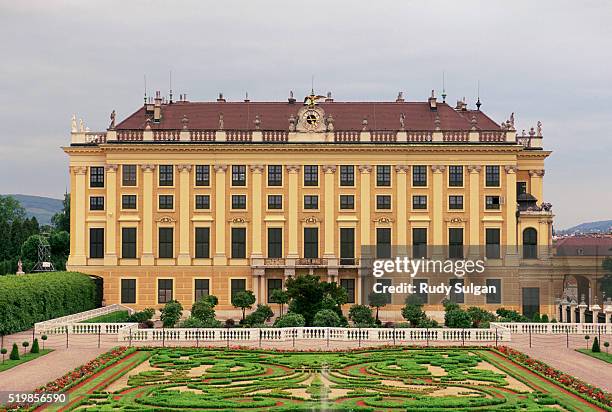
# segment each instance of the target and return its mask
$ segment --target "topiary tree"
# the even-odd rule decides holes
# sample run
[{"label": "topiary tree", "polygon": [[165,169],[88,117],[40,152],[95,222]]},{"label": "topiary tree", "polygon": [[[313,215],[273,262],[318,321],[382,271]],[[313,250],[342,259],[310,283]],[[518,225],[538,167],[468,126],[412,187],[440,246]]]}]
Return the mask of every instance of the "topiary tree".
[{"label": "topiary tree", "polygon": [[216,315],[213,303],[216,300],[210,299],[201,298],[193,304],[191,308],[191,316],[201,321],[206,322],[215,319]]},{"label": "topiary tree", "polygon": [[426,313],[422,310],[423,304],[418,296],[414,295],[409,295],[406,300],[405,306],[402,308],[401,313],[404,318],[409,322],[412,327],[417,327],[422,320],[426,319]]},{"label": "topiary tree", "polygon": [[162,309],[160,318],[162,322],[164,327],[174,327],[181,317],[183,308],[179,302],[175,300],[170,300]]},{"label": "topiary tree", "polygon": [[610,344],[608,341],[604,342],[603,344],[606,349],[606,353],[610,353],[608,352]]},{"label": "topiary tree", "polygon": [[388,295],[383,293],[377,293],[371,292],[368,298],[369,300],[369,306],[376,308],[375,320],[378,325],[380,323],[379,318],[379,309],[387,305],[388,301]]},{"label": "topiary tree", "polygon": [[245,317],[245,313],[246,309],[250,309],[256,301],[256,298],[253,292],[249,290],[245,290],[237,293],[232,297],[231,302],[233,306],[242,310],[242,320],[244,323]]},{"label": "topiary tree", "polygon": [[19,360],[20,358],[18,347],[16,343],[13,343],[12,349],[10,354],[9,357],[10,360]]},{"label": "topiary tree", "polygon": [[43,351],[45,347],[45,342],[48,338],[48,336],[46,335],[42,335],[41,338],[43,342]]},{"label": "topiary tree", "polygon": [[323,309],[315,314],[313,321],[313,326],[318,327],[335,327],[340,326],[341,322],[340,318],[336,312],[330,309]]},{"label": "topiary tree", "polygon": [[467,328],[471,327],[472,323],[472,319],[469,314],[465,311],[461,309],[454,308],[445,312],[445,326],[452,328]]},{"label": "topiary tree", "polygon": [[247,316],[244,320],[243,324],[252,327],[256,325],[261,325],[270,320],[274,315],[273,311],[268,305],[258,304],[256,310],[252,313]]},{"label": "topiary tree", "polygon": [[155,309],[151,308],[146,308],[146,309],[134,313],[128,317],[127,321],[130,322],[143,323],[149,320],[153,317],[155,313]]},{"label": "topiary tree", "polygon": [[286,314],[277,318],[274,323],[275,327],[283,328],[284,327],[301,327],[305,326],[305,318],[300,314],[290,312]]},{"label": "topiary tree", "polygon": [[335,283],[322,282],[318,276],[310,275],[300,275],[287,280],[286,285],[286,289],[290,299],[289,308],[289,312],[302,314],[308,326],[313,325],[313,318],[316,313],[323,309],[330,309],[333,305],[333,309],[340,318],[343,319],[340,305],[344,304],[347,299],[346,290]]},{"label": "topiary tree", "polygon": [[543,314],[541,317],[541,322],[545,323],[549,323],[549,318],[547,314]]},{"label": "topiary tree", "polygon": [[0,349],[0,353],[2,356],[2,363],[4,364],[5,359],[5,355],[6,355],[8,351],[6,348],[2,348]]},{"label": "topiary tree", "polygon": [[468,307],[467,311],[472,321],[472,326],[478,328],[488,328],[490,323],[495,320],[495,315],[488,311],[478,307]]},{"label": "topiary tree", "polygon": [[532,317],[532,321],[538,323],[542,321],[540,314],[537,312],[535,312]]},{"label": "topiary tree", "polygon": [[26,353],[28,345],[29,347],[29,342],[25,341],[21,343],[23,344],[22,345],[24,349],[24,356]]},{"label": "topiary tree", "polygon": [[593,342],[591,350],[593,353],[597,353],[601,352],[599,342],[598,337],[595,337]]},{"label": "topiary tree", "polygon": [[590,336],[589,335],[585,335],[584,338],[586,342],[586,347],[588,350],[588,342],[590,338]]},{"label": "topiary tree", "polygon": [[289,295],[287,291],[282,289],[276,289],[271,293],[270,298],[270,302],[276,303],[280,305],[279,306],[280,316],[284,315],[283,314],[284,305],[288,304],[290,300],[290,299]]},{"label": "topiary tree", "polygon": [[371,327],[375,325],[375,320],[372,315],[372,311],[370,307],[363,305],[354,304],[350,307],[349,312],[349,319],[356,325],[362,327]]},{"label": "topiary tree", "polygon": [[38,353],[40,352],[38,339],[34,339],[30,353],[34,353],[32,354]]}]

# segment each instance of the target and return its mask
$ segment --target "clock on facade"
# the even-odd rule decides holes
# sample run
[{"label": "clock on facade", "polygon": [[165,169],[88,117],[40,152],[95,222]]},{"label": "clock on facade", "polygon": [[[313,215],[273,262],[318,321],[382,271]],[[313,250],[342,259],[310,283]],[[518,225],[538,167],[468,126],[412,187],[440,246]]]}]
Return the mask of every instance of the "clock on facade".
[{"label": "clock on facade", "polygon": [[308,110],[303,114],[304,122],[304,126],[309,129],[313,130],[317,128],[320,120],[320,114],[315,110]]}]

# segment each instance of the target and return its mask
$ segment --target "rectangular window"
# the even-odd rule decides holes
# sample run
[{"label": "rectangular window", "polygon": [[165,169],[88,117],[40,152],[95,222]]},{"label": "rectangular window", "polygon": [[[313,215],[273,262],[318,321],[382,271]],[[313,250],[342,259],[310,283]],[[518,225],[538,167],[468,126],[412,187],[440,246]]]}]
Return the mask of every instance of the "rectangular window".
[{"label": "rectangular window", "polygon": [[449,186],[454,187],[459,187],[463,186],[463,166],[449,166]]},{"label": "rectangular window", "polygon": [[280,165],[269,165],[268,168],[268,186],[282,186],[282,166]]},{"label": "rectangular window", "polygon": [[376,228],[376,258],[391,258],[391,228]]},{"label": "rectangular window", "polygon": [[416,187],[423,187],[427,186],[427,166],[421,165],[417,165],[412,167],[413,175],[413,181],[412,185]]},{"label": "rectangular window", "polygon": [[388,289],[383,287],[387,287],[392,285],[392,280],[390,279],[386,279],[380,278],[374,283],[382,285],[382,287],[380,287],[380,290],[384,290],[385,292],[380,294],[385,295],[386,301],[385,299],[386,304],[391,304],[392,300],[392,296],[390,293],[386,292]]},{"label": "rectangular window", "polygon": [[174,258],[173,243],[173,228],[159,228],[159,237],[158,241],[159,245],[159,250],[158,252],[159,258]]},{"label": "rectangular window", "polygon": [[523,287],[522,290],[522,303],[523,315],[527,317],[528,319],[532,319],[535,314],[540,312],[540,289],[537,287]]},{"label": "rectangular window", "polygon": [[137,203],[136,205],[137,200],[137,196],[135,195],[122,195],[122,209],[129,210],[133,210],[137,208]]},{"label": "rectangular window", "polygon": [[206,210],[210,209],[210,196],[208,195],[196,195],[195,200],[195,209],[200,210]]},{"label": "rectangular window", "polygon": [[340,228],[340,265],[355,265],[355,228]]},{"label": "rectangular window", "polygon": [[500,208],[500,197],[498,196],[486,196],[485,199],[485,206],[486,210],[499,210]]},{"label": "rectangular window", "polygon": [[454,210],[462,210],[463,208],[463,196],[459,195],[451,195],[453,196],[449,196],[449,209]]},{"label": "rectangular window", "polygon": [[353,279],[341,279],[340,282],[340,286],[345,289],[345,290],[347,294],[347,302],[345,303],[355,303],[355,280]]},{"label": "rectangular window", "polygon": [[282,209],[283,205],[282,204],[282,195],[269,195],[268,198],[268,209],[277,210],[278,210]]},{"label": "rectangular window", "polygon": [[173,186],[173,175],[174,169],[173,165],[160,165],[159,168],[159,186]]},{"label": "rectangular window", "polygon": [[413,255],[414,258],[423,258],[427,257],[427,228],[413,228],[412,231]]},{"label": "rectangular window", "polygon": [[516,188],[517,196],[522,194],[527,193],[527,182],[521,181],[520,181],[516,183]]},{"label": "rectangular window", "polygon": [[131,227],[129,228],[122,228],[122,233],[121,237],[122,241],[122,258],[127,259],[132,259],[136,258],[137,242],[137,229]]},{"label": "rectangular window", "polygon": [[486,284],[487,288],[494,287],[496,292],[486,294],[486,304],[501,304],[502,302],[501,279],[486,279]]},{"label": "rectangular window", "polygon": [[210,186],[210,166],[208,165],[196,165],[195,168],[195,176],[196,180],[195,185],[198,186]]},{"label": "rectangular window", "polygon": [[194,300],[197,301],[201,299],[203,297],[210,295],[210,284],[209,279],[195,279],[194,286],[195,292],[194,296]]},{"label": "rectangular window", "polygon": [[90,210],[93,211],[99,211],[104,210],[104,197],[102,196],[94,196],[90,197]]},{"label": "rectangular window", "polygon": [[340,168],[340,186],[354,186],[355,182],[355,167],[352,165],[341,165]]},{"label": "rectangular window", "polygon": [[304,258],[318,258],[318,228],[304,228]]},{"label": "rectangular window", "polygon": [[246,228],[231,228],[231,243],[232,247],[231,252],[231,257],[235,259],[242,259],[246,258]]},{"label": "rectangular window", "polygon": [[160,195],[159,198],[159,209],[162,210],[166,210],[170,209],[170,210],[174,208],[173,201],[173,195]]},{"label": "rectangular window", "polygon": [[210,258],[210,228],[206,227],[201,227],[199,228],[195,228],[195,258]]},{"label": "rectangular window", "polygon": [[232,298],[232,301],[236,294],[242,292],[246,291],[246,280],[244,279],[231,279],[231,300]]},{"label": "rectangular window", "polygon": [[304,186],[318,186],[318,166],[316,165],[305,165],[304,168]]},{"label": "rectangular window", "polygon": [[246,186],[246,166],[244,165],[233,165],[232,168],[232,186]]},{"label": "rectangular window", "polygon": [[426,289],[425,288],[422,292],[421,289],[421,285],[428,285],[428,281],[425,279],[413,279],[413,284],[415,288],[415,293],[414,295],[418,297],[420,299],[421,303],[425,304],[428,303],[428,293]]},{"label": "rectangular window", "polygon": [[463,228],[449,228],[449,258],[463,259]]},{"label": "rectangular window", "polygon": [[104,228],[90,228],[90,258],[104,258]]},{"label": "rectangular window", "polygon": [[488,228],[485,230],[486,238],[486,258],[499,259],[500,257],[500,229],[496,228]]},{"label": "rectangular window", "polygon": [[232,209],[242,209],[240,210],[246,209],[246,195],[232,195]]},{"label": "rectangular window", "polygon": [[282,258],[283,254],[282,246],[282,242],[283,228],[268,228],[268,258]]},{"label": "rectangular window", "polygon": [[[450,279],[449,284],[451,288],[449,295],[449,297],[450,301],[454,303],[463,304],[464,302],[464,295],[462,287],[464,282],[463,279]],[[461,292],[457,293],[456,289],[456,285],[461,285],[457,287],[461,288]]]},{"label": "rectangular window", "polygon": [[173,279],[158,279],[158,304],[166,303],[170,302],[173,298]]},{"label": "rectangular window", "polygon": [[340,209],[343,210],[353,210],[354,208],[354,196],[352,195],[340,195]]},{"label": "rectangular window", "polygon": [[416,210],[426,210],[427,208],[427,196],[422,195],[412,196],[412,201],[413,209]]},{"label": "rectangular window", "polygon": [[316,195],[305,195],[304,198],[304,209],[318,209],[318,196]]},{"label": "rectangular window", "polygon": [[485,185],[488,187],[499,187],[500,185],[500,166],[486,166],[485,169]]},{"label": "rectangular window", "polygon": [[376,205],[377,209],[382,210],[390,210],[391,208],[391,196],[389,195],[377,195],[376,198]]},{"label": "rectangular window", "polygon": [[94,167],[90,167],[90,187],[95,188],[99,188],[104,187],[104,167],[102,166],[98,166]]},{"label": "rectangular window", "polygon": [[121,279],[121,304],[136,304],[136,279]]},{"label": "rectangular window", "polygon": [[387,187],[391,186],[391,166],[387,165],[378,165],[376,169],[376,185],[378,186]]},{"label": "rectangular window", "polygon": [[267,284],[267,291],[268,303],[276,303],[272,298],[271,300],[272,293],[276,290],[282,290],[282,279],[268,279]]},{"label": "rectangular window", "polygon": [[137,180],[137,166],[135,165],[122,165],[122,185],[125,186],[136,186]]}]

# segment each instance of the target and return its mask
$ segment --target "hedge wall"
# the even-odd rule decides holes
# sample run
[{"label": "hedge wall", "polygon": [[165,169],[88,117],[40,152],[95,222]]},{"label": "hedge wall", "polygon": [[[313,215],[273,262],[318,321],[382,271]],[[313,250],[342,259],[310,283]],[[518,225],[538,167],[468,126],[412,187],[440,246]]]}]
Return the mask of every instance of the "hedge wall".
[{"label": "hedge wall", "polygon": [[33,327],[34,323],[72,314],[95,308],[96,296],[96,289],[94,281],[88,276],[80,273],[66,272],[50,272],[24,275],[12,275],[0,276],[0,334],[6,335],[28,329]]}]

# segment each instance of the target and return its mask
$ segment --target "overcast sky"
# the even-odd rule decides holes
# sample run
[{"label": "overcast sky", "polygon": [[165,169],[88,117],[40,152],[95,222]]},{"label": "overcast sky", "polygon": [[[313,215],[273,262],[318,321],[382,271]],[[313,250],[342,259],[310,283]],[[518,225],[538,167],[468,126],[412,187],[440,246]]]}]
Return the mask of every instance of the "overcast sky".
[{"label": "overcast sky", "polygon": [[69,143],[70,116],[75,112],[93,131],[106,129],[110,112],[115,108],[119,121],[142,105],[144,73],[147,77],[149,94],[158,89],[167,94],[170,69],[173,74],[174,94],[187,93],[189,100],[212,100],[221,90],[228,99],[242,99],[247,91],[251,100],[284,100],[292,88],[298,97],[309,91],[313,74],[317,92],[331,91],[337,100],[393,100],[401,89],[407,100],[426,100],[432,88],[440,91],[444,71],[449,102],[465,96],[470,106],[474,104],[478,80],[483,110],[499,123],[514,111],[519,132],[542,120],[545,147],[554,151],[546,163],[545,200],[552,203],[558,229],[588,220],[612,219],[612,120],[611,99],[612,53],[612,2],[608,1],[331,1],[97,1],[0,1],[0,193],[17,193],[61,197],[68,183],[67,158],[59,147]]}]

